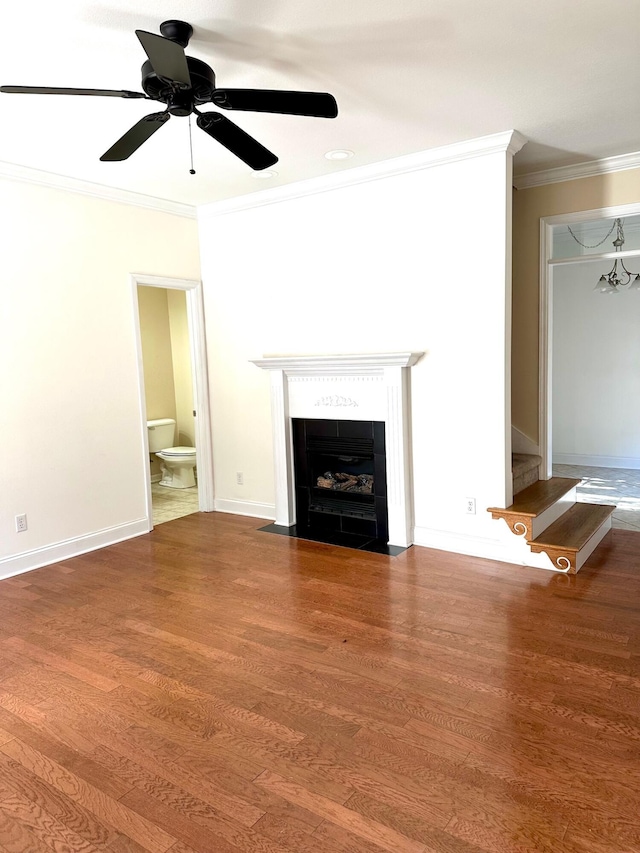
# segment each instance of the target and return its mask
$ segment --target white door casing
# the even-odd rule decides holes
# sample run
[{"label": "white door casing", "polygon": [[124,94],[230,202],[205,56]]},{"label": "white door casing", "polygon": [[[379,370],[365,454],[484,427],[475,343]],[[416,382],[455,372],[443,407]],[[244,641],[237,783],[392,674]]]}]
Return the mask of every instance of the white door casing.
[{"label": "white door casing", "polygon": [[[194,420],[197,457],[199,510],[205,512],[214,511],[214,485],[211,423],[202,284],[199,280],[179,279],[132,273],[130,277],[131,284],[134,322],[138,361],[138,380],[141,434],[141,452],[144,457],[146,470],[149,453],[142,350],[137,289],[139,285],[181,290],[185,292],[189,335],[194,401],[196,416]],[[151,485],[150,478],[146,477],[146,511],[149,530],[153,529]]]}]

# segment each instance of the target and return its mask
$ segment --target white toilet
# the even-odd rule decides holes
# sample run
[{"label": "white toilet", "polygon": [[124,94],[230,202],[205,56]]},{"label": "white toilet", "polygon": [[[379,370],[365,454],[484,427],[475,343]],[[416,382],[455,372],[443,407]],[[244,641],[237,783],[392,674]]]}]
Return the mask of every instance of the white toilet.
[{"label": "white toilet", "polygon": [[175,432],[176,420],[169,418],[147,420],[149,443],[149,451],[155,454],[161,463],[162,477],[160,485],[176,489],[183,489],[192,487],[196,484],[194,473],[196,462],[196,448],[183,446],[173,447]]}]

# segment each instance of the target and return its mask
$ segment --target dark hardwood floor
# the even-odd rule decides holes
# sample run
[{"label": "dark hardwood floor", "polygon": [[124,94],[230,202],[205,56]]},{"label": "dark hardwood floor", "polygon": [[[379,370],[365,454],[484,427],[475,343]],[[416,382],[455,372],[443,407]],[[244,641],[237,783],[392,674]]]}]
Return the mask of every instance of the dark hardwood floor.
[{"label": "dark hardwood floor", "polygon": [[146,536],[0,582],[0,850],[12,853],[143,853],[427,853],[627,853],[640,850],[640,533],[612,530],[576,578],[415,547],[393,558],[258,532],[264,521],[218,514],[195,514],[160,526]]}]

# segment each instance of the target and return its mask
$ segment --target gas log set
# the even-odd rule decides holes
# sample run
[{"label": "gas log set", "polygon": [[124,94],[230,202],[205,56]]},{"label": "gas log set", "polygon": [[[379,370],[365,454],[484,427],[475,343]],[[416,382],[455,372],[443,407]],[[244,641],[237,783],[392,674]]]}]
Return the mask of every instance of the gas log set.
[{"label": "gas log set", "polygon": [[336,472],[326,471],[324,475],[317,478],[317,487],[336,491],[366,494],[373,494],[373,476],[369,474],[355,474],[340,472]]}]

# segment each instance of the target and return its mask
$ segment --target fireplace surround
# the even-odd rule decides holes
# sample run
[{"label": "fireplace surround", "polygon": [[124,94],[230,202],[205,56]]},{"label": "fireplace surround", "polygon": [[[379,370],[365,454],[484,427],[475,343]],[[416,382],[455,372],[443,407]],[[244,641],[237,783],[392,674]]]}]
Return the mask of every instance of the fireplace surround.
[{"label": "fireplace surround", "polygon": [[423,352],[403,352],[316,356],[268,357],[251,361],[258,367],[269,371],[271,384],[271,405],[275,475],[275,526],[292,528],[297,522],[293,419],[376,422],[384,425],[388,545],[406,548],[413,543],[413,507],[410,435],[410,368],[423,356]]}]

